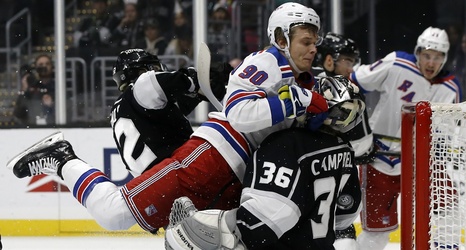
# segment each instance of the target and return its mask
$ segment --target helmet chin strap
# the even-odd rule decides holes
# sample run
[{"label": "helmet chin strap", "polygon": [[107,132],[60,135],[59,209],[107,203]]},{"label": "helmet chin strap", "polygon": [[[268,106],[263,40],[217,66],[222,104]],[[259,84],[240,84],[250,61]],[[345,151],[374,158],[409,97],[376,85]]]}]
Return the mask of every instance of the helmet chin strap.
[{"label": "helmet chin strap", "polygon": [[287,46],[281,51],[284,51],[285,55],[287,58],[289,62],[289,63],[294,70],[299,74],[303,73],[305,71],[300,70],[296,65],[293,60],[289,51],[289,46]]}]

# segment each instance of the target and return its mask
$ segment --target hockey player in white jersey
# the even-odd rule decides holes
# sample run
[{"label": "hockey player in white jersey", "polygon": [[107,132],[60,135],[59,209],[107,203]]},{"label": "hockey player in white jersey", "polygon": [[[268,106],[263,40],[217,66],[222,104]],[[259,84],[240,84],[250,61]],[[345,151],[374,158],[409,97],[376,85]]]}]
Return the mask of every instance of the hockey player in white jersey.
[{"label": "hockey player in white jersey", "polygon": [[[185,196],[175,201],[170,217],[171,222],[166,231],[166,249],[281,249],[332,249],[335,236],[334,229],[343,229],[348,227],[358,215],[360,208],[361,194],[357,171],[354,161],[354,153],[349,143],[342,137],[342,131],[347,132],[360,122],[364,103],[354,95],[353,88],[345,77],[323,78],[318,85],[329,99],[329,115],[321,130],[315,132],[301,128],[293,128],[273,133],[265,139],[248,163],[245,177],[240,207],[229,211],[213,210],[196,211],[192,203]],[[338,205],[340,212],[334,213]]]},{"label": "hockey player in white jersey", "polygon": [[[298,116],[304,121],[317,121],[312,124],[322,125],[323,119],[318,119],[317,115],[325,116],[328,106],[327,102],[319,93],[311,91],[315,79],[309,73],[318,40],[317,32],[320,26],[320,21],[314,10],[295,3],[286,3],[279,7],[271,16],[269,26],[272,31],[271,43],[281,48],[273,47],[267,50],[254,53],[231,73],[228,90],[229,94],[224,112],[210,112],[208,120],[195,130],[189,139],[168,157],[143,171],[141,175],[118,188],[101,172],[81,160],[74,154],[71,144],[61,138],[49,143],[44,143],[43,147],[29,149],[13,159],[8,164],[19,178],[45,173],[61,177],[77,199],[103,227],[113,230],[126,229],[137,223],[145,230],[155,232],[168,223],[168,216],[173,200],[184,195],[192,199],[199,208],[230,208],[238,205],[246,163],[256,147],[268,134],[294,125]],[[142,96],[160,95],[159,88],[149,84],[141,89]],[[248,120],[236,119],[240,112]],[[286,94],[278,95],[279,89]],[[30,170],[29,165],[38,166]],[[116,132],[117,140],[120,134]]]},{"label": "hockey player in white jersey", "polygon": [[[426,100],[434,102],[453,103],[459,102],[461,95],[459,84],[455,77],[442,69],[446,61],[449,48],[449,42],[447,34],[444,30],[432,27],[428,27],[418,38],[413,54],[400,51],[394,51],[383,58],[369,65],[361,65],[356,71],[351,74],[351,80],[355,83],[364,91],[378,91],[381,95],[370,119],[370,125],[374,133],[395,137],[401,137],[401,107],[404,103],[415,102]],[[359,236],[358,241],[363,250],[383,249],[389,241],[389,233],[398,228],[397,207],[397,200],[400,190],[400,158],[378,155],[373,163],[360,166],[360,172],[364,202],[361,216],[363,231]],[[381,150],[387,150],[400,151],[400,143],[384,140],[376,140],[375,144]]]},{"label": "hockey player in white jersey", "polygon": [[[321,95],[312,91],[315,80],[310,72],[316,51],[316,46],[320,43],[321,39],[318,34],[320,27],[320,19],[314,10],[297,3],[288,2],[281,5],[274,10],[269,18],[267,32],[271,45],[263,50],[255,52],[246,57],[231,73],[227,89],[226,99],[224,103],[224,112],[231,126],[239,132],[248,133],[254,132],[248,136],[248,140],[255,146],[269,134],[282,129],[291,127],[296,121],[296,117],[304,119],[309,113],[318,128],[328,108],[326,101]],[[281,101],[278,94],[279,90],[284,86],[288,87],[292,97]]]}]

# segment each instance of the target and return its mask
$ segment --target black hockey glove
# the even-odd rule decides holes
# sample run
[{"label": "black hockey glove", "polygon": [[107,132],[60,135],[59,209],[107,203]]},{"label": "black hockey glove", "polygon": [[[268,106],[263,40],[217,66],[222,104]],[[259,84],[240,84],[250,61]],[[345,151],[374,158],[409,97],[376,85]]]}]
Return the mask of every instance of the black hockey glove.
[{"label": "black hockey glove", "polygon": [[224,96],[226,93],[226,86],[228,83],[230,73],[233,69],[229,63],[223,62],[215,62],[211,64],[210,71],[210,83],[212,91],[215,96],[218,100],[222,100]]},{"label": "black hockey glove", "polygon": [[199,88],[199,84],[197,76],[197,72],[194,67],[189,67],[187,68],[183,68],[179,69],[179,72],[181,72],[190,78],[191,82],[194,84],[195,88],[193,92],[197,93],[200,87]]}]

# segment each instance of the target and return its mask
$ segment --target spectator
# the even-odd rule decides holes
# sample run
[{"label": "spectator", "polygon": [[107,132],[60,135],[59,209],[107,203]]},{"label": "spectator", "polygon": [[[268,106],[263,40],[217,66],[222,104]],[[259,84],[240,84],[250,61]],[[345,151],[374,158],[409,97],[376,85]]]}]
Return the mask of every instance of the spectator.
[{"label": "spectator", "polygon": [[466,101],[465,94],[464,94],[466,90],[466,32],[464,32],[461,39],[461,42],[457,49],[457,52],[453,61],[453,66],[452,71],[453,69],[453,74],[457,77],[460,83],[461,88],[463,95],[461,102]]},{"label": "spectator", "polygon": [[445,30],[447,33],[450,45],[450,47],[449,52],[447,56],[447,61],[444,66],[446,70],[452,71],[454,70],[453,65],[453,60],[455,59],[456,55],[456,54],[459,50],[461,46],[461,38],[463,27],[459,24],[457,24],[453,23],[455,24],[450,24]]},{"label": "spectator", "polygon": [[229,6],[219,3],[214,6],[211,16],[207,35],[209,47],[212,53],[213,60],[218,61],[225,61],[229,58],[230,52],[229,45],[230,47],[231,34],[231,30],[229,26],[230,22],[230,15],[227,9]]},{"label": "spectator", "polygon": [[176,37],[178,34],[183,33],[187,26],[188,28],[188,20],[184,12],[180,11],[181,12],[176,12],[176,13],[173,20],[174,28],[174,33],[172,39]]},{"label": "spectator", "polygon": [[26,66],[21,82],[21,90],[17,99],[14,111],[14,115],[22,124],[27,125],[37,124],[38,125],[52,124],[55,120],[54,98],[55,94],[55,83],[52,58],[44,53],[36,57],[33,68]]},{"label": "spectator", "polygon": [[108,10],[107,0],[92,0],[92,5],[93,15],[88,16],[83,19],[76,29],[73,35],[74,43],[75,47],[85,48],[88,47],[95,49],[102,46],[107,46],[110,38],[110,34],[109,23],[113,16],[109,15]]},{"label": "spectator", "polygon": [[176,1],[156,0],[138,0],[137,3],[140,11],[140,15],[143,20],[154,18],[161,24],[164,24],[159,28],[161,28],[161,32],[165,37],[166,39],[170,39],[172,36],[173,28],[173,24],[175,4]]},{"label": "spectator", "polygon": [[[176,30],[175,38],[170,41],[165,52],[165,55],[186,55],[190,60],[180,64],[179,67],[187,67],[193,65],[190,65],[193,58],[193,34],[192,29],[186,25],[181,28]],[[171,69],[175,67],[167,62],[167,67]]]},{"label": "spectator", "polygon": [[134,48],[137,40],[144,37],[143,27],[143,23],[144,22],[140,21],[138,12],[137,8],[137,4],[131,1],[127,1],[124,6],[124,15],[121,19],[117,27],[113,30],[111,34],[111,46],[124,49],[127,48]]},{"label": "spectator", "polygon": [[67,56],[74,57],[82,57],[90,66],[90,63],[94,58],[100,54],[105,54],[105,50],[109,48],[111,35],[111,31],[118,25],[121,18],[112,11],[110,5],[108,5],[107,0],[92,0],[92,14],[83,18],[81,22],[77,26],[73,34],[73,43],[74,47],[70,47],[67,51]]},{"label": "spectator", "polygon": [[145,21],[144,28],[144,38],[139,39],[136,43],[136,48],[141,48],[154,55],[164,55],[165,51],[168,44],[161,32],[160,24],[156,19],[150,18]]}]

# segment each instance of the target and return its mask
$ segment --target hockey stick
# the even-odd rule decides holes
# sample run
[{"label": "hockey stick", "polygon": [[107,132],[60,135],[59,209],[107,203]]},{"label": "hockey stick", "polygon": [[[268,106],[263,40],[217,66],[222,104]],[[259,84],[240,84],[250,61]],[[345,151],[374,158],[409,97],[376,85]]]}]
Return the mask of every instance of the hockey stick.
[{"label": "hockey stick", "polygon": [[379,134],[373,133],[375,134],[373,134],[376,139],[385,140],[393,142],[401,142],[401,138],[396,137],[392,136],[385,135]]},{"label": "hockey stick", "polygon": [[197,58],[197,74],[200,87],[201,91],[212,104],[218,111],[222,111],[223,106],[217,99],[213,93],[211,89],[210,82],[210,70],[211,56],[210,51],[207,45],[203,41],[200,45]]},{"label": "hockey stick", "polygon": [[401,152],[399,151],[379,151],[375,152],[375,155],[381,155],[388,156],[401,157]]}]

